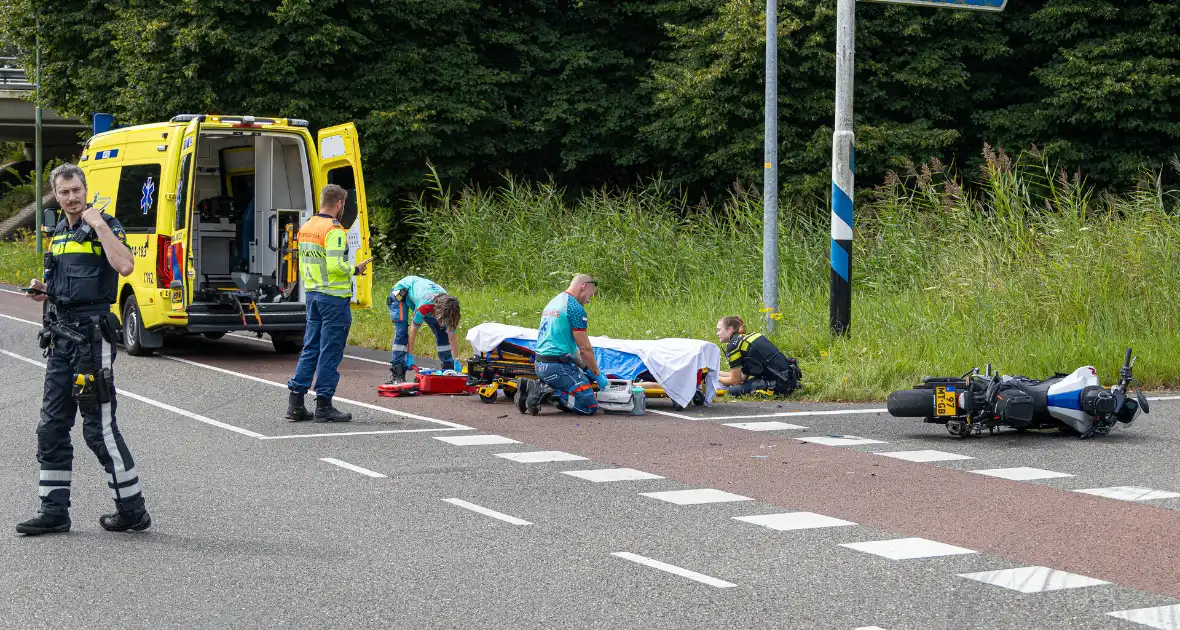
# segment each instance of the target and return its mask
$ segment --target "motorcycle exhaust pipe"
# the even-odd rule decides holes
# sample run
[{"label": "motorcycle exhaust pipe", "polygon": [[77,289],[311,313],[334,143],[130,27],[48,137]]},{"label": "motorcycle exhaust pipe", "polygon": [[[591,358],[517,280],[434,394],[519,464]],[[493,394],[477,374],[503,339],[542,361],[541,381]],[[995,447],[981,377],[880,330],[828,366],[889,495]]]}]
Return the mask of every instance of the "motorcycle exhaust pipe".
[{"label": "motorcycle exhaust pipe", "polygon": [[935,406],[934,391],[930,389],[912,389],[892,392],[887,399],[887,412],[894,417],[918,417],[922,418],[933,417],[935,413]]}]

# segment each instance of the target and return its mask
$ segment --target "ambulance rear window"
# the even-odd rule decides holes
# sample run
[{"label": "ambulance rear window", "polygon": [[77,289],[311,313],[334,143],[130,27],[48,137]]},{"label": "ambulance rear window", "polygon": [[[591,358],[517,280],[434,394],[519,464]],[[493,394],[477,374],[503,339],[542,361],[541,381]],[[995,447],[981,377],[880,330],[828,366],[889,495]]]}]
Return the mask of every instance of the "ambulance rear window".
[{"label": "ambulance rear window", "polygon": [[115,215],[127,233],[154,233],[156,226],[156,215],[158,205],[161,167],[158,163],[144,165],[126,165],[121,168],[115,210]]}]

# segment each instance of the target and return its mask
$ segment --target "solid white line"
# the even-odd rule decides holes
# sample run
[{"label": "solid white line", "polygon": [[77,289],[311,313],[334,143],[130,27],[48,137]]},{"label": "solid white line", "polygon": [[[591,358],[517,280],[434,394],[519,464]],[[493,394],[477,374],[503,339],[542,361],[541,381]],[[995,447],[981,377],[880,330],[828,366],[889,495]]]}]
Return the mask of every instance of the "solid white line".
[{"label": "solid white line", "polygon": [[812,416],[841,415],[850,414],[877,413],[886,413],[888,410],[884,408],[868,409],[831,410],[809,411],[783,412],[768,414],[707,417],[699,418],[710,420],[730,420],[764,418]]},{"label": "solid white line", "polygon": [[8,293],[16,295],[24,296],[26,295],[25,293],[21,291],[17,291],[6,289],[0,288],[0,292]]},{"label": "solid white line", "polygon": [[697,420],[702,418],[697,418],[681,414],[652,409],[648,408],[646,411],[650,413],[678,418],[688,420]]},{"label": "solid white line", "polygon": [[611,555],[660,570],[677,575],[702,583],[719,588],[726,588],[734,587],[738,585],[679,567],[628,552],[615,552]]},{"label": "solid white line", "polygon": [[367,469],[333,458],[319,458],[323,461],[373,478],[386,478],[386,475]]},{"label": "solid white line", "polygon": [[40,323],[0,313],[0,317],[35,326],[42,327],[42,324]]},{"label": "solid white line", "polygon": [[274,436],[265,436],[258,438],[262,440],[275,440],[290,439],[313,438],[342,436],[365,435],[394,434],[430,432],[457,431],[467,429],[449,428],[439,428],[435,429],[418,429],[396,430],[361,431],[351,432],[323,433]]},{"label": "solid white line", "polygon": [[[238,333],[230,333],[229,336],[240,339],[271,345],[271,342],[259,338]],[[389,361],[383,361],[371,359],[354,355],[345,354],[344,357],[350,359],[382,365],[389,365]]]},{"label": "solid white line", "polygon": [[533,523],[474,504],[455,498],[442,499],[448,503],[506,522],[517,525],[532,525]]},{"label": "solid white line", "polygon": [[1161,396],[1157,397],[1147,397],[1147,401],[1171,401],[1180,400],[1180,396]]},{"label": "solid white line", "polygon": [[[442,425],[458,429],[472,429],[470,427],[456,423],[436,419],[409,413],[336,396],[333,400],[351,404],[365,408]],[[278,387],[287,388],[286,383],[277,382],[250,375],[165,354],[159,353],[160,357],[185,364],[210,370]]]},{"label": "solid white line", "polygon": [[[118,388],[116,390],[119,395],[137,400],[164,410],[170,411],[197,421],[254,438],[264,438],[262,434],[214,420],[198,414],[182,409]],[[45,364],[5,350],[0,350],[0,353],[37,366],[44,368]]]}]

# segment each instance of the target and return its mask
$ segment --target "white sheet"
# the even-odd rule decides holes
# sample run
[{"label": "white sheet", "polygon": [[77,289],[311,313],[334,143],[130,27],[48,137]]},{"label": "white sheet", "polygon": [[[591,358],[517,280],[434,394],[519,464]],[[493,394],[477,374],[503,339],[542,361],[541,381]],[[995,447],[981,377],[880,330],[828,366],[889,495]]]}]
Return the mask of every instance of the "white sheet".
[{"label": "white sheet", "polygon": [[[667,393],[670,398],[681,406],[688,407],[696,390],[698,369],[707,368],[705,398],[707,403],[711,403],[719,386],[720,350],[716,344],[700,340],[680,338],[670,338],[655,340],[622,340],[601,336],[590,336],[591,345],[595,347],[612,349],[637,355]],[[506,339],[517,338],[536,341],[537,329],[488,322],[477,325],[467,332],[466,337],[476,352],[485,353],[494,349]]]}]

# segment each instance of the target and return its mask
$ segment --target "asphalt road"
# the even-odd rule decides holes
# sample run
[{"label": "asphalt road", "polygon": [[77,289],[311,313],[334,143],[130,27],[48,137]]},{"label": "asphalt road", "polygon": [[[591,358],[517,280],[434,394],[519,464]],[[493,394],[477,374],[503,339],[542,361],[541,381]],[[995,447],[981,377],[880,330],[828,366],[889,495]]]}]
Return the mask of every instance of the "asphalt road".
[{"label": "asphalt road", "polygon": [[[0,483],[13,490],[0,496],[9,534],[0,537],[0,626],[6,628],[119,627],[186,628],[766,628],[999,629],[1180,628],[1180,470],[1180,401],[1155,400],[1152,414],[1104,438],[1084,441],[1059,435],[1007,433],[958,440],[938,426],[892,418],[871,405],[723,404],[675,412],[667,401],[649,401],[648,415],[577,418],[548,410],[538,417],[520,415],[507,401],[484,405],[475,397],[380,398],[374,387],[387,375],[383,354],[350,348],[336,402],[355,419],[347,425],[293,424],[282,419],[293,358],[274,354],[269,344],[245,338],[197,339],[168,347],[156,357],[117,357],[118,418],[137,461],[154,527],[140,534],[105,533],[96,520],[111,507],[100,469],[76,428],[72,532],[26,539],[10,528],[37,509],[35,435],[43,376],[36,334],[40,308],[17,295],[0,295],[0,406],[8,432],[0,444]],[[1032,479],[1012,480],[975,471],[1033,468]],[[875,442],[832,446],[804,439],[852,435]],[[936,451],[969,459],[908,462],[913,451]],[[1123,500],[1078,491],[1132,486]],[[456,444],[461,438],[500,443]]]}]

